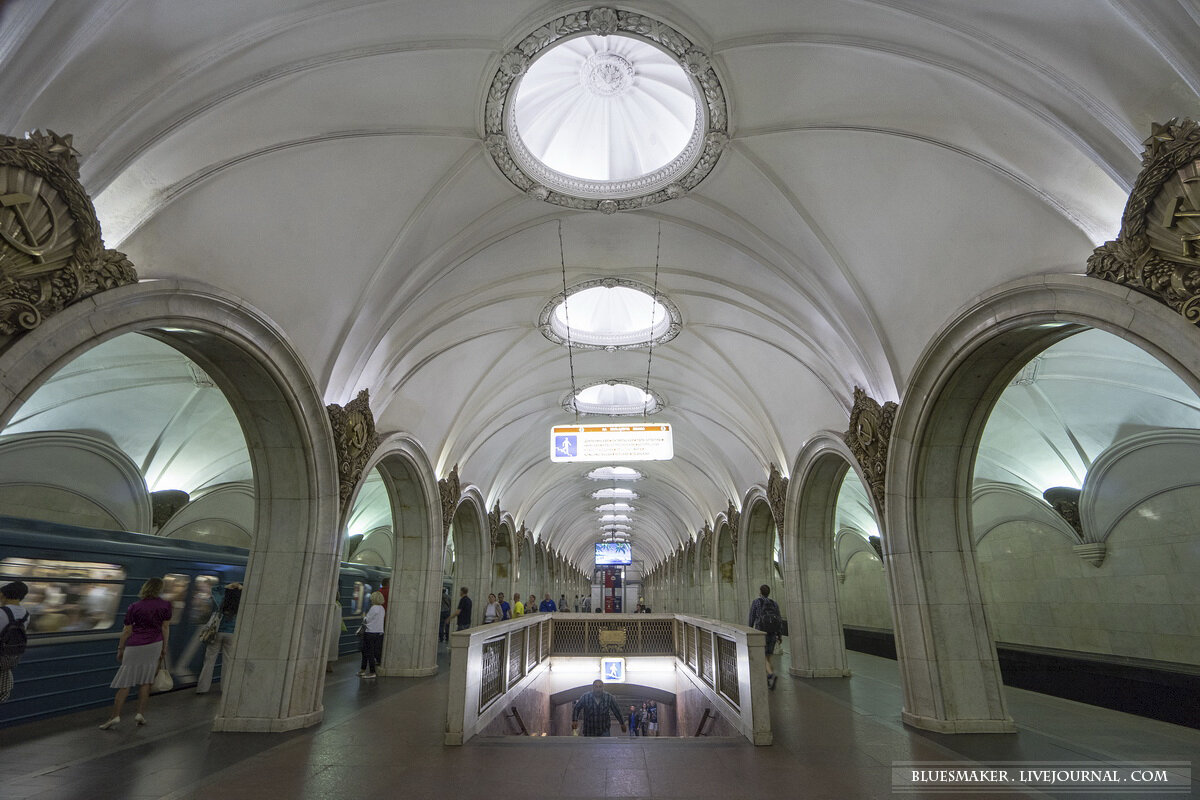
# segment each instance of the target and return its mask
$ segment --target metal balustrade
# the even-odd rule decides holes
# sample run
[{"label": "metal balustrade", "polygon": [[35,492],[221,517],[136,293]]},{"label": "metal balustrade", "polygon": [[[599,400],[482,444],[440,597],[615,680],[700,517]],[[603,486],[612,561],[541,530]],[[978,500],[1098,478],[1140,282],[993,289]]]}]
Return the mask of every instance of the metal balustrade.
[{"label": "metal balustrade", "polygon": [[[756,744],[770,744],[771,738],[765,679],[765,634],[742,626],[680,614],[553,614],[533,614],[452,634],[451,676],[445,744],[458,745],[477,734],[507,710],[525,691],[539,685],[553,668],[552,659],[567,661],[594,659],[599,678],[601,657],[622,655],[632,664],[640,657],[674,658],[676,690],[698,690],[725,720]],[[579,673],[576,665],[568,673]]]}]

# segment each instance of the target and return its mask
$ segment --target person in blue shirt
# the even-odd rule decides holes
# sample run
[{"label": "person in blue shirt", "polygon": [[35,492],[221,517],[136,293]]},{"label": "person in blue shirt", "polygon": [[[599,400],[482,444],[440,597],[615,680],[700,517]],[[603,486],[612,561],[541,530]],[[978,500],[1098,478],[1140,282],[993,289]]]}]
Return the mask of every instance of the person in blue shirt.
[{"label": "person in blue shirt", "polygon": [[552,613],[557,611],[557,607],[555,603],[551,598],[550,593],[545,593],[543,601],[539,604],[539,612],[545,613],[549,612]]}]

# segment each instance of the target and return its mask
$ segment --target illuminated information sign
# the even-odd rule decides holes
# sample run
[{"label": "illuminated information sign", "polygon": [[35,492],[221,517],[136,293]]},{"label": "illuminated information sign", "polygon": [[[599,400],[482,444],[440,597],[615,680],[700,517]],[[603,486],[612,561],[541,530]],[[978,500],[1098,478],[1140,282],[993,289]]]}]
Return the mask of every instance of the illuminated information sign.
[{"label": "illuminated information sign", "polygon": [[553,426],[551,432],[551,461],[556,462],[644,461],[659,460],[670,460],[673,456],[672,432],[670,424],[614,424],[610,425],[589,425]]}]

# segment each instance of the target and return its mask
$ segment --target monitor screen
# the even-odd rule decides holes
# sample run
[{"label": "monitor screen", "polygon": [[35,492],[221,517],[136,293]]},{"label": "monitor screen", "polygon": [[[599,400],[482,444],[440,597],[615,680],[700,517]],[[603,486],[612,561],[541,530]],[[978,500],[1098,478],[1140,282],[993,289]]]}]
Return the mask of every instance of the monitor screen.
[{"label": "monitor screen", "polygon": [[595,562],[596,566],[631,565],[631,545],[627,542],[600,542],[595,544]]}]

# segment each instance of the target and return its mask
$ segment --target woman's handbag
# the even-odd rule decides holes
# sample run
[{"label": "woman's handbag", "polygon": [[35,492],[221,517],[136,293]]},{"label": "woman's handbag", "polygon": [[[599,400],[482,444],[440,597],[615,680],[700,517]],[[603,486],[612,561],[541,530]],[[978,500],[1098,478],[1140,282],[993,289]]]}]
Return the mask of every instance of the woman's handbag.
[{"label": "woman's handbag", "polygon": [[213,642],[216,638],[222,618],[222,614],[218,611],[213,613],[209,619],[201,628],[198,635],[199,640],[207,644]]},{"label": "woman's handbag", "polygon": [[159,666],[151,686],[152,693],[159,693],[171,691],[174,685],[172,675],[166,668],[164,662],[160,659]]}]

